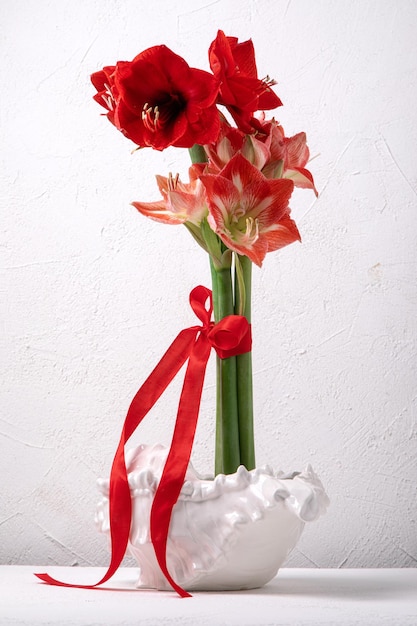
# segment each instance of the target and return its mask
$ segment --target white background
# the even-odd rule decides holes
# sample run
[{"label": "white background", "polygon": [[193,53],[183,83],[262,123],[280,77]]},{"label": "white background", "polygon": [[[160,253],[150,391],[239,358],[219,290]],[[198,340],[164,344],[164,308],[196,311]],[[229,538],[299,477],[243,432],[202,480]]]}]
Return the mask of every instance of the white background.
[{"label": "white background", "polygon": [[[275,113],[289,135],[306,130],[313,160],[310,165],[320,193],[318,201],[310,190],[296,193],[292,207],[304,241],[267,256],[262,270],[254,269],[254,370],[257,462],[290,471],[311,463],[326,486],[332,503],[326,517],[309,526],[287,564],[300,567],[415,567],[417,559],[416,506],[416,255],[417,163],[416,98],[417,76],[416,1],[302,0],[155,0],[3,0],[0,6],[1,40],[1,240],[0,563],[107,565],[106,541],[95,532],[96,477],[107,476],[129,401],[179,330],[196,322],[187,304],[189,291],[197,284],[211,285],[207,259],[183,227],[164,226],[141,217],[129,202],[159,198],[153,175],[179,171],[185,179],[189,160],[186,150],[130,152],[133,146],[107,122],[93,98],[89,74],[118,60],[129,60],[150,45],[165,43],[193,66],[208,69],[207,51],[219,28],[241,40],[253,38],[260,76],[274,76],[284,106]],[[198,470],[210,472],[213,459],[214,363],[210,363],[193,457]],[[137,441],[169,443],[181,381],[174,383],[138,432]]]}]

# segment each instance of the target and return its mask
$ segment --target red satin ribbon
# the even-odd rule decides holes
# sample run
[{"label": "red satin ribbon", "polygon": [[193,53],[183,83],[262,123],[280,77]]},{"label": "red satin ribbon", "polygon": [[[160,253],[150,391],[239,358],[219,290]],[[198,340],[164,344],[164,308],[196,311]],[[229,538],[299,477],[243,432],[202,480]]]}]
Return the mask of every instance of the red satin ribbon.
[{"label": "red satin ribbon", "polygon": [[[191,596],[175,582],[168,571],[166,560],[167,542],[172,511],[177,501],[182,488],[191,453],[197,422],[206,367],[212,346],[220,358],[226,358],[251,351],[251,328],[245,317],[236,315],[227,316],[215,325],[211,320],[213,306],[211,290],[199,285],[190,292],[190,306],[203,325],[185,329],[179,333],[158,364],[133,398],[126,417],[118,447],[113,462],[110,476],[109,509],[111,540],[111,561],[106,573],[100,581],[92,585],[78,585],[61,582],[46,574],[35,574],[43,581],[52,585],[82,588],[95,588],[110,579],[117,570],[126,552],[130,531],[132,506],[124,453],[125,445],[143,419],[188,359],[171,445],[160,481],[154,497],[150,518],[151,538],[158,563],[165,577],[181,597]],[[205,308],[208,300],[209,306]]]}]

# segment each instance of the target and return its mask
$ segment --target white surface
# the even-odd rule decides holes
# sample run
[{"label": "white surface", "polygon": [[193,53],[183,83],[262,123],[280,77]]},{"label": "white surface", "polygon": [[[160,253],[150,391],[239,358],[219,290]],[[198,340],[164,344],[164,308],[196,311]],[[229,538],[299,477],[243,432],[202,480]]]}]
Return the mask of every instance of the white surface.
[{"label": "white surface", "polygon": [[[2,566],[0,570],[0,626],[143,626],[165,625],[198,626],[312,626],[316,625],[377,626],[414,626],[417,622],[417,569],[365,570],[343,570],[283,569],[274,580],[262,589],[240,592],[207,593],[195,592],[192,598],[181,599],[172,592],[139,591],[133,588],[137,572],[133,569],[121,569],[101,591],[53,587],[38,583],[32,574],[45,569],[26,566]],[[49,572],[66,582],[91,584],[97,582],[103,571],[97,568],[52,568]]]},{"label": "white surface", "polygon": [[[104,565],[107,561],[106,545],[93,529],[97,476],[107,476],[129,400],[179,330],[196,322],[187,304],[189,291],[197,284],[210,284],[207,258],[183,228],[159,225],[137,215],[130,201],[158,199],[154,175],[178,171],[184,175],[189,162],[186,152],[138,152],[102,117],[89,82],[90,73],[119,59],[129,59],[150,45],[165,43],[196,67],[207,68],[207,50],[219,27],[242,40],[253,37],[260,75],[275,77],[284,106],[275,113],[289,135],[305,129],[314,159],[311,165],[321,197],[300,190],[292,205],[304,242],[268,256],[262,269],[254,271],[254,375],[258,466],[266,463],[289,472],[313,464],[333,502],[327,516],[307,529],[289,564],[300,566],[415,566],[417,562],[416,495],[417,213],[417,131],[415,97],[417,86],[416,0],[217,0],[117,0],[4,0],[0,1],[2,103],[0,137],[1,269],[0,452],[0,563],[47,563]],[[210,361],[194,455],[195,468],[203,473],[212,471],[213,446],[214,362]],[[139,443],[168,443],[181,382],[173,385],[143,425]]]}]

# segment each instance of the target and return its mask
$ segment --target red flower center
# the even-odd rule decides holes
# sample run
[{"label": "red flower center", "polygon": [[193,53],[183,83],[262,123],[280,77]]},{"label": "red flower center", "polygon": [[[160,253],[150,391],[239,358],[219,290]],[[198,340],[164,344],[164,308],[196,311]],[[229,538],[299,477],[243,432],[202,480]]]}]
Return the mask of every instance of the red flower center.
[{"label": "red flower center", "polygon": [[155,132],[162,129],[164,126],[168,125],[178,118],[179,116],[185,108],[185,102],[183,98],[180,94],[166,94],[166,98],[161,100],[158,104],[152,105],[145,103],[142,112],[142,121],[147,130],[151,132]]}]

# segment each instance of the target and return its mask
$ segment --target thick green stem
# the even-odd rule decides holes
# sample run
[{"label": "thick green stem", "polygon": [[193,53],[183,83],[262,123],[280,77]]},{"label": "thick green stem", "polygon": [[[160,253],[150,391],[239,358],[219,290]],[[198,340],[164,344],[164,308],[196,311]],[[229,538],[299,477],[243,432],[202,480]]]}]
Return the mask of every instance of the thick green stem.
[{"label": "thick green stem", "polygon": [[[223,472],[223,450],[222,427],[222,417],[220,393],[220,378],[221,374],[220,367],[220,359],[216,354],[216,413],[215,436],[215,475]],[[218,300],[217,277],[217,270],[216,272],[211,256],[210,259],[210,266],[212,282],[213,305],[214,311],[215,319],[217,322],[218,316]]]},{"label": "thick green stem", "polygon": [[[215,449],[215,473],[233,474],[241,464],[239,442],[239,430],[237,376],[237,357],[222,359],[216,356],[216,426]],[[235,301],[231,265],[231,251],[226,249],[207,225],[203,222],[197,232],[194,228],[189,229],[197,240],[209,253],[212,279],[213,302],[215,321],[217,322],[226,316],[234,314],[234,305]],[[192,163],[202,163],[207,162],[207,156],[203,146],[197,144],[188,150]]]},{"label": "thick green stem", "polygon": [[202,163],[207,162],[207,156],[203,146],[198,144],[194,144],[190,149],[189,147],[189,152],[192,163]]},{"label": "thick green stem", "polygon": [[[238,412],[236,378],[236,357],[222,359],[216,357],[216,428],[215,471],[216,475],[220,473],[231,474],[235,472],[240,464],[239,438]],[[214,312],[216,323],[226,316],[234,313],[234,304],[231,268],[216,269],[211,261]]]},{"label": "thick green stem", "polygon": [[[238,415],[239,433],[240,463],[250,470],[255,468],[254,424],[253,411],[252,361],[252,352],[239,355],[236,358]],[[239,256],[236,260],[236,274],[240,271],[240,281],[236,275],[235,285],[236,295],[235,299],[236,314],[244,315],[250,324],[251,320],[251,291],[252,261],[246,256]],[[241,294],[242,289],[239,284],[244,288],[244,294]],[[241,264],[239,268],[237,264]]]}]

